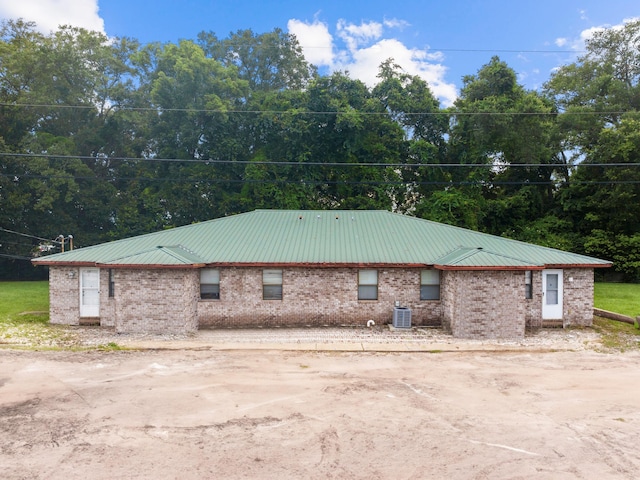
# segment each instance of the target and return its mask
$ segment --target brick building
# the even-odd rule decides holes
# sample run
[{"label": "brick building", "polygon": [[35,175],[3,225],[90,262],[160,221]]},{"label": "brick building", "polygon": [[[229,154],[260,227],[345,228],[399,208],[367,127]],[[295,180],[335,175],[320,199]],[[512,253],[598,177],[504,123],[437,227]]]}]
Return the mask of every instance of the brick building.
[{"label": "brick building", "polygon": [[383,211],[294,211],[260,210],[34,259],[34,264],[50,266],[50,322],[75,325],[89,321],[112,327],[121,332],[187,332],[208,327],[366,325],[371,319],[378,325],[391,323],[396,305],[410,309],[412,325],[442,325],[458,338],[522,338],[527,326],[540,327],[547,321],[569,325],[591,325],[593,314],[593,268],[610,267],[610,262]]}]

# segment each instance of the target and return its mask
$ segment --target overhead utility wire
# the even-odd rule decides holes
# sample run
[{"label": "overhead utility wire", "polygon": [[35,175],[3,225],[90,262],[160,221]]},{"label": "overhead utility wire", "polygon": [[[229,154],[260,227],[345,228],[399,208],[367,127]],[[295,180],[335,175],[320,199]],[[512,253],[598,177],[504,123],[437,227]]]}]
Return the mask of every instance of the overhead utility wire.
[{"label": "overhead utility wire", "polygon": [[[25,237],[37,239],[43,241],[51,242],[60,244],[61,242],[57,240],[53,240],[23,233],[7,229],[0,227],[0,231],[2,231],[13,234],[19,235]],[[5,176],[4,174],[0,176]]]},{"label": "overhead utility wire", "polygon": [[[492,181],[488,180],[466,181],[361,181],[286,179],[235,179],[176,177],[155,177],[151,178],[145,177],[115,177],[108,179],[114,181],[136,181],[198,183],[221,184],[282,184],[305,185],[366,185],[370,186],[383,185],[397,186],[418,185],[477,185],[481,186],[488,185],[500,186],[505,185],[556,185],[557,181]],[[18,176],[21,178],[90,180],[105,181],[96,177],[82,176],[37,175],[27,174]],[[640,180],[583,181],[574,180],[569,183],[580,185],[607,185],[630,184],[640,184]],[[16,177],[12,174],[0,174],[0,177]]]},{"label": "overhead utility wire", "polygon": [[[427,50],[431,51],[446,52],[473,52],[486,53],[488,52],[505,53],[569,53],[573,54],[578,53],[584,53],[588,50],[547,50],[533,49],[529,50],[525,49],[490,49],[450,48],[439,48],[428,46]],[[303,49],[323,49],[330,50],[335,47],[332,45],[303,45],[298,43],[298,46]],[[253,46],[253,43],[247,42],[232,42],[224,44],[233,47]]]},{"label": "overhead utility wire", "polygon": [[[179,163],[193,163],[207,165],[217,164],[244,165],[311,166],[319,166],[336,167],[349,166],[360,167],[364,166],[375,167],[397,167],[466,168],[476,168],[485,167],[489,168],[512,167],[524,167],[529,168],[546,167],[570,168],[579,166],[602,167],[639,167],[640,163],[582,163],[578,164],[550,163],[546,164],[534,163],[508,164],[491,164],[487,163],[481,164],[433,163],[385,163],[375,162],[371,163],[365,162],[311,162],[279,161],[225,160],[199,159],[155,158],[125,157],[107,157],[41,154],[35,154],[4,152],[0,152],[0,156],[24,158],[48,158],[52,160],[76,160],[74,159],[101,161],[101,160],[120,161],[158,162]],[[11,173],[3,176],[13,176]],[[22,176],[20,173],[14,176]]]},{"label": "overhead utility wire", "polygon": [[9,258],[9,259],[26,260],[32,260],[32,257],[29,257],[17,255],[4,254],[0,254],[0,257]]},{"label": "overhead utility wire", "polygon": [[[250,114],[297,115],[348,115],[383,116],[393,115],[393,112],[370,112],[353,110],[345,111],[306,111],[298,110],[294,111],[268,110],[227,110],[184,108],[142,107],[135,107],[117,106],[112,110],[129,111],[178,112],[191,113]],[[488,112],[437,111],[435,112],[398,112],[398,115],[409,116],[440,116],[444,115],[451,116],[480,116],[484,115],[491,116],[537,116],[566,114],[577,115],[620,115],[631,112],[627,111],[613,111],[547,112]],[[11,107],[16,107],[70,109],[95,109],[95,105],[67,105],[45,104],[29,104],[0,102],[0,106]]]}]

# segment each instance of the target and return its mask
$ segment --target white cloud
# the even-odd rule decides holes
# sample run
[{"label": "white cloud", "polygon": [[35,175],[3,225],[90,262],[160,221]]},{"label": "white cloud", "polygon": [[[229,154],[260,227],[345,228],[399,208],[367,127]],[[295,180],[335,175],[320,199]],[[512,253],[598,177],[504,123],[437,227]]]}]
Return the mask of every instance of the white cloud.
[{"label": "white cloud", "polygon": [[16,19],[21,18],[27,21],[34,21],[37,25],[37,29],[43,33],[47,34],[58,29],[59,25],[71,25],[97,31],[104,33],[104,23],[98,12],[98,0],[0,0],[0,19]]},{"label": "white cloud", "polygon": [[337,27],[338,35],[347,45],[350,50],[355,50],[361,45],[365,45],[371,42],[371,41],[379,39],[382,35],[383,29],[383,25],[376,22],[362,23],[359,25],[351,24],[342,19],[338,21]]},{"label": "white cloud", "polygon": [[385,19],[383,23],[385,27],[392,28],[397,28],[402,30],[403,29],[410,26],[410,23],[407,22],[403,20],[395,19],[396,18],[392,19]]},{"label": "white cloud", "polygon": [[330,33],[327,25],[316,20],[312,23],[307,23],[294,19],[288,20],[288,31],[296,36],[303,50],[304,55],[307,61],[316,66],[330,66],[333,62],[333,38]]},{"label": "white cloud", "polygon": [[583,51],[586,47],[586,42],[594,36],[598,32],[608,29],[620,30],[628,23],[640,20],[640,17],[624,18],[621,24],[613,25],[604,25],[591,27],[582,31],[578,37],[571,40],[562,39],[566,41],[563,45],[569,44],[570,48],[577,51]]},{"label": "white cloud", "polygon": [[341,48],[337,47],[327,24],[315,20],[311,23],[293,19],[288,22],[289,32],[295,34],[301,44],[306,60],[319,67],[325,67],[332,71],[344,71],[349,72],[350,77],[362,81],[371,87],[378,82],[379,65],[391,58],[410,75],[418,76],[427,81],[433,93],[446,106],[451,106],[457,97],[457,90],[454,84],[446,82],[445,77],[447,69],[442,63],[443,57],[442,52],[431,52],[427,49],[410,48],[395,38],[387,38],[385,28],[404,28],[409,24],[400,20],[386,20],[382,23],[374,22],[364,22],[358,25],[339,20],[336,26],[336,35],[345,45]]},{"label": "white cloud", "polygon": [[444,79],[446,67],[437,63],[428,62],[430,56],[425,50],[411,49],[395,39],[383,39],[366,48],[361,48],[352,52],[341,62],[334,65],[337,70],[349,71],[352,77],[359,79],[370,86],[374,86],[378,81],[377,76],[380,64],[392,57],[395,63],[401,66],[407,74],[418,76],[428,82],[433,93],[447,106],[451,105],[457,97],[457,92],[454,84],[447,83]]},{"label": "white cloud", "polygon": [[554,43],[556,43],[554,44],[559,47],[563,47],[568,44],[568,39],[566,38],[557,38]]}]

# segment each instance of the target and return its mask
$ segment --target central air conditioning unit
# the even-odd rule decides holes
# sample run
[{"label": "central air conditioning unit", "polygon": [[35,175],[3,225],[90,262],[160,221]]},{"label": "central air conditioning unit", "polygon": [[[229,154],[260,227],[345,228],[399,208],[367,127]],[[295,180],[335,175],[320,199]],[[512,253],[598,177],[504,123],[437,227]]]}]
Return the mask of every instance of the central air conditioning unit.
[{"label": "central air conditioning unit", "polygon": [[404,307],[395,307],[393,314],[393,328],[411,328],[411,309]]}]

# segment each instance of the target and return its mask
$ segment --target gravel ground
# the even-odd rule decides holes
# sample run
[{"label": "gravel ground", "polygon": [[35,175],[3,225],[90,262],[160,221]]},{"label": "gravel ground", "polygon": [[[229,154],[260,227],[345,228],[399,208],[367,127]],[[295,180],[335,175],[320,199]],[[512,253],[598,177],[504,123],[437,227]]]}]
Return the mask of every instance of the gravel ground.
[{"label": "gravel ground", "polygon": [[[360,349],[360,345],[366,345],[368,350],[391,350],[393,346],[414,351],[436,349],[456,350],[493,349],[502,350],[515,349],[566,350],[579,351],[587,349],[597,349],[600,345],[600,334],[589,328],[545,329],[527,333],[522,340],[482,340],[458,339],[439,328],[429,328],[393,329],[387,326],[368,328],[359,327],[321,328],[227,329],[201,330],[192,334],[156,334],[116,333],[112,328],[80,326],[76,327],[60,327],[60,332],[49,341],[49,346],[106,347],[149,348],[238,348],[261,349],[269,348],[302,349],[311,345],[317,350],[350,349]],[[11,343],[31,344],[29,339],[17,337]]]}]

